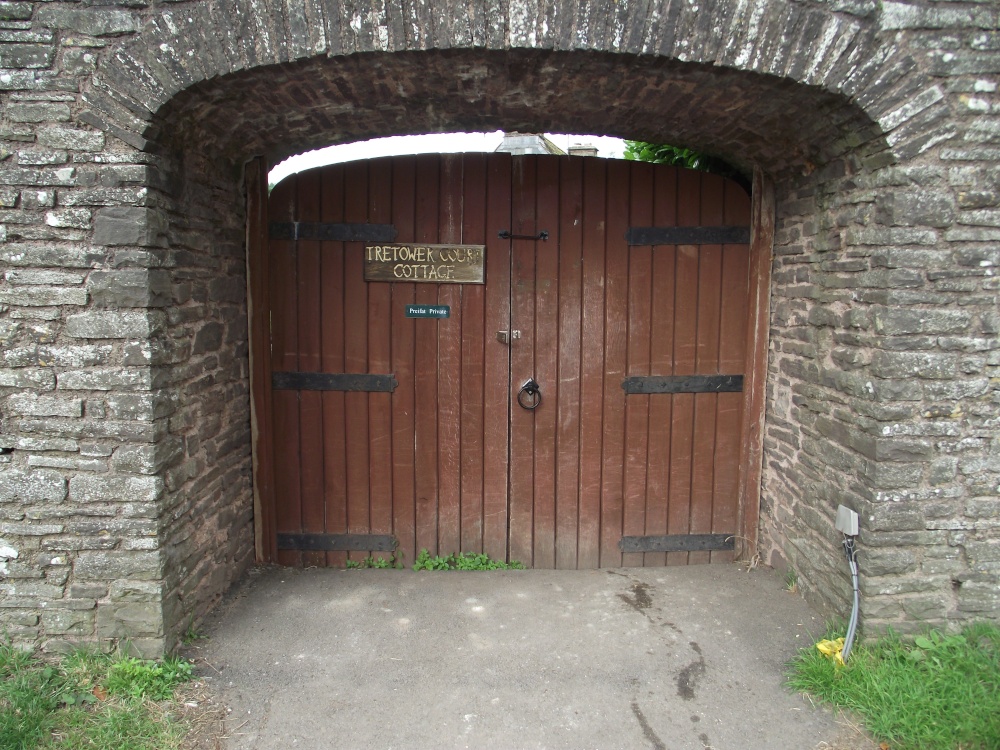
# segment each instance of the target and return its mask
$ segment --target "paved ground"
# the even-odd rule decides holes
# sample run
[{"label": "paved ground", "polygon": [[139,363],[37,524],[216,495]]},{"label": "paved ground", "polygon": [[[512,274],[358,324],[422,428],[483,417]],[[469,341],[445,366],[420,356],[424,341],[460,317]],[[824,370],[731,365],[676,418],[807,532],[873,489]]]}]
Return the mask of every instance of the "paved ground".
[{"label": "paved ground", "polygon": [[746,572],[729,565],[668,568],[569,572],[563,571],[431,572],[264,569],[253,575],[217,613],[198,654],[210,664],[212,690],[231,707],[226,729],[231,749],[344,748],[648,748],[664,750],[790,750],[867,747],[827,713],[782,688],[783,663],[823,629],[823,622],[769,570]]}]

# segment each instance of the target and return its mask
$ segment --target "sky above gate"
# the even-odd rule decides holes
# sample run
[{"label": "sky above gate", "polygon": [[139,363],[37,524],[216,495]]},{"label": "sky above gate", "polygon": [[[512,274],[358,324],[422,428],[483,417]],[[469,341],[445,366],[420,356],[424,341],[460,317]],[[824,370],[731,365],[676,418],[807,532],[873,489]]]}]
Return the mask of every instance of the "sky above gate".
[{"label": "sky above gate", "polygon": [[[493,152],[500,144],[503,137],[502,130],[489,133],[460,133],[396,136],[355,143],[335,145],[291,157],[275,166],[269,173],[269,182],[272,186],[291,174],[320,166],[376,157],[430,153]],[[571,145],[592,145],[597,147],[599,158],[622,158],[624,143],[621,139],[605,136],[554,134],[544,135],[565,151]]]}]

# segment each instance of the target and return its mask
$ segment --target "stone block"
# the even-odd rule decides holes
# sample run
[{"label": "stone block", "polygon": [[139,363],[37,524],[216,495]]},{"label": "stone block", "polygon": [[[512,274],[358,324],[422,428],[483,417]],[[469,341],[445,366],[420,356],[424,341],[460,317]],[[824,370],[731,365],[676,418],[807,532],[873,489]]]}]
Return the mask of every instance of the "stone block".
[{"label": "stone block", "polygon": [[984,541],[966,541],[964,545],[967,556],[971,563],[988,562],[1000,562],[1000,539],[995,539]]},{"label": "stone block", "polygon": [[989,582],[985,581],[979,582],[967,581],[960,587],[957,595],[958,601],[958,611],[972,613],[979,617],[990,617],[997,619],[1000,615],[1000,582],[996,581]]},{"label": "stone block", "polygon": [[163,583],[158,581],[117,580],[112,583],[110,589],[110,597],[112,601],[123,602],[160,602],[163,595]]},{"label": "stone block", "polygon": [[0,471],[0,502],[20,501],[29,503],[60,502],[66,498],[67,490],[65,478],[59,472],[42,470],[28,472],[17,469],[7,468]]},{"label": "stone block", "polygon": [[166,393],[159,392],[155,393],[119,393],[109,394],[105,400],[108,413],[113,419],[125,419],[150,421],[168,416],[174,412],[174,403]]},{"label": "stone block", "polygon": [[60,367],[79,368],[104,364],[108,362],[113,349],[109,343],[99,345],[51,346],[41,346],[37,348],[38,364],[47,367],[55,366]]},{"label": "stone block", "polygon": [[954,354],[877,351],[873,354],[871,368],[873,375],[882,378],[906,378],[949,379],[955,377],[958,359]]},{"label": "stone block", "polygon": [[105,598],[108,594],[108,586],[100,583],[75,583],[70,586],[69,593],[70,597],[77,599],[88,599],[95,600]]},{"label": "stone block", "polygon": [[18,151],[17,160],[19,166],[39,166],[62,165],[69,161],[69,154],[65,151],[56,151],[48,150],[44,151],[32,149]]},{"label": "stone block", "polygon": [[[65,122],[71,120],[71,111],[68,104],[43,102],[18,102],[9,104],[6,109],[7,118],[15,122],[30,123],[53,122]],[[0,64],[2,64],[4,50],[0,49]]]},{"label": "stone block", "polygon": [[64,29],[91,36],[109,36],[137,32],[140,27],[138,17],[129,11],[109,8],[76,8],[64,5],[48,4],[39,8],[35,15],[37,20],[45,27],[56,29]]},{"label": "stone block", "polygon": [[117,449],[112,458],[112,468],[117,471],[145,474],[158,474],[163,468],[171,465],[183,456],[183,442],[178,438],[173,438],[153,445],[139,445],[123,446]]},{"label": "stone block", "polygon": [[229,276],[212,280],[209,285],[209,298],[215,302],[219,302],[242,303],[246,294],[246,279],[242,276]]},{"label": "stone block", "polygon": [[162,330],[165,321],[161,313],[155,312],[125,311],[91,311],[67,316],[65,330],[67,335],[79,338],[102,339],[114,339],[147,338],[158,333]]},{"label": "stone block", "polygon": [[157,602],[131,602],[129,603],[104,603],[97,608],[96,633],[99,638],[127,638],[134,643],[135,638],[163,635],[162,606]]},{"label": "stone block", "polygon": [[47,609],[42,612],[41,621],[46,633],[50,635],[63,635],[82,636],[89,635],[93,632],[94,624],[94,612],[85,610],[57,609]]},{"label": "stone block", "polygon": [[77,475],[70,478],[69,489],[69,496],[72,501],[85,503],[106,502],[122,503],[127,502],[154,502],[159,499],[163,491],[163,480],[153,476],[103,476]]},{"label": "stone block", "polygon": [[88,48],[71,48],[64,51],[63,56],[63,72],[71,76],[91,75],[96,69],[98,57],[97,53],[93,50]]},{"label": "stone block", "polygon": [[80,273],[46,270],[10,270],[4,273],[4,277],[9,284],[14,285],[78,285],[83,283],[85,277]]},{"label": "stone block", "polygon": [[[0,68],[9,69],[36,69],[49,67],[53,61],[55,48],[51,45],[17,44],[0,44]],[[53,118],[43,116],[39,119],[24,119],[10,118],[16,122],[36,122],[51,119],[69,120],[69,108],[65,105],[61,105],[60,112],[65,110],[65,117]],[[17,112],[22,115],[25,110],[25,104],[19,103]]]},{"label": "stone block", "polygon": [[154,372],[149,368],[93,368],[84,370],[62,372],[57,375],[57,387],[61,390],[148,390],[153,387],[154,379]]},{"label": "stone block", "polygon": [[19,437],[15,445],[17,449],[29,451],[53,451],[74,452],[79,449],[79,445],[76,440],[55,438],[39,438]]},{"label": "stone block", "polygon": [[973,313],[962,310],[898,308],[879,307],[873,308],[873,319],[876,333],[889,336],[916,334],[939,334],[960,333],[968,330],[972,323]]},{"label": "stone block", "polygon": [[27,389],[50,390],[55,387],[55,374],[50,370],[31,368],[20,368],[18,369],[0,369],[0,386]]},{"label": "stone block", "polygon": [[107,463],[101,460],[92,459],[63,457],[43,456],[28,456],[28,467],[39,467],[56,468],[79,471],[103,472],[107,471]]},{"label": "stone block", "polygon": [[12,394],[7,400],[6,404],[7,412],[15,415],[77,417],[82,416],[82,399],[66,399],[55,397],[41,396],[31,393]]},{"label": "stone block", "polygon": [[217,351],[221,346],[224,329],[222,325],[218,323],[211,322],[206,324],[197,332],[192,350],[192,355],[203,354]]},{"label": "stone block", "polygon": [[74,573],[77,581],[89,580],[112,581],[118,579],[127,579],[151,581],[158,580],[162,575],[162,566],[159,552],[123,552],[111,550],[105,551],[84,550],[79,553],[74,565]]},{"label": "stone block", "polygon": [[58,287],[31,286],[0,290],[0,304],[34,307],[67,305],[78,306],[85,306],[88,302],[88,294],[85,289]]},{"label": "stone block", "polygon": [[31,2],[9,1],[0,2],[0,20],[9,21],[29,21],[32,16],[33,5]]},{"label": "stone block", "polygon": [[863,575],[877,576],[906,573],[916,570],[917,566],[917,558],[914,552],[908,549],[888,548],[868,548],[859,554],[859,567]]},{"label": "stone block", "polygon": [[171,302],[171,284],[169,272],[161,270],[135,269],[123,269],[111,271],[95,271],[90,274],[87,287],[95,303],[100,306],[120,308],[125,307],[163,307]]},{"label": "stone block", "polygon": [[40,146],[51,148],[84,151],[100,151],[104,148],[105,140],[104,134],[99,131],[94,131],[71,127],[54,127],[39,128],[37,135],[37,141]]},{"label": "stone block", "polygon": [[954,221],[956,213],[955,201],[950,194],[928,191],[916,192],[886,191],[879,194],[876,200],[876,218],[883,224],[894,226],[910,226],[949,227]]},{"label": "stone block", "polygon": [[166,228],[164,217],[155,209],[144,207],[133,207],[124,206],[99,209],[94,215],[94,244],[113,246],[129,245],[150,247],[162,244],[162,235]]},{"label": "stone block", "polygon": [[45,222],[48,226],[59,228],[70,228],[89,229],[91,220],[91,210],[84,208],[70,208],[51,211],[46,213]]},{"label": "stone block", "polygon": [[925,529],[926,522],[924,515],[918,506],[912,503],[892,502],[872,503],[862,514],[861,524],[865,531],[912,531]]}]

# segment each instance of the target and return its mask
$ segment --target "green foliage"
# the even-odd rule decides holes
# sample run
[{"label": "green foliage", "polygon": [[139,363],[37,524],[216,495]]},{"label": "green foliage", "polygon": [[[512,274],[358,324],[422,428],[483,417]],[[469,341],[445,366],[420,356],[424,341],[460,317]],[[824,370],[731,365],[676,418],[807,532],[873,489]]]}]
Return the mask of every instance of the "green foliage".
[{"label": "green foliage", "polygon": [[184,728],[166,717],[150,701],[172,699],[175,686],[191,677],[191,664],[179,659],[167,659],[160,662],[144,661],[120,655],[111,656],[80,650],[58,659],[43,659],[0,642],[0,748],[15,750],[41,749],[156,750],[179,747]]},{"label": "green foliage", "polygon": [[195,626],[194,619],[192,618],[187,628],[181,637],[181,641],[184,646],[189,646],[199,640],[205,639],[208,637],[199,631]]},{"label": "green foliage", "polygon": [[686,148],[676,146],[639,141],[625,140],[624,159],[668,165],[708,172],[732,179],[749,191],[750,185],[745,175],[738,169],[724,160]]},{"label": "green foliage", "polygon": [[785,573],[784,578],[785,589],[791,593],[797,592],[797,574],[790,566]]},{"label": "green foliage", "polygon": [[838,667],[814,648],[803,649],[790,665],[789,686],[862,715],[866,727],[877,739],[886,741],[895,750],[994,750],[1000,747],[1000,627],[984,622],[966,627],[960,634],[945,635],[935,630],[907,641],[892,633],[872,643],[855,645],[846,666]]},{"label": "green foliage", "polygon": [[108,671],[106,687],[111,695],[125,695],[135,698],[147,698],[153,700],[166,700],[172,697],[174,688],[191,678],[191,664],[183,659],[167,658],[161,662],[143,661],[129,656],[113,663]]},{"label": "green foliage", "polygon": [[377,569],[402,569],[403,566],[401,557],[394,553],[387,560],[381,556],[374,558],[370,555],[362,561],[347,560],[344,566],[348,569],[366,569],[370,568]]},{"label": "green foliage", "polygon": [[426,549],[422,549],[418,555],[413,568],[415,570],[477,570],[524,569],[524,565],[517,561],[505,562],[491,559],[486,553],[460,553],[443,556],[431,556]]}]

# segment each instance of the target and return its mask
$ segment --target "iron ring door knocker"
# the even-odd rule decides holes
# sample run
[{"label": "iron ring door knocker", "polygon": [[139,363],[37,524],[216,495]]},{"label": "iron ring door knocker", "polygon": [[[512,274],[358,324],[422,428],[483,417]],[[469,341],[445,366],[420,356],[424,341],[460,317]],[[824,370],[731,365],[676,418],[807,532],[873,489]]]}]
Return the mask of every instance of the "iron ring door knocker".
[{"label": "iron ring door knocker", "polygon": [[542,396],[539,384],[532,379],[528,379],[522,386],[517,396],[517,401],[520,406],[527,410],[535,410],[542,403]]}]

